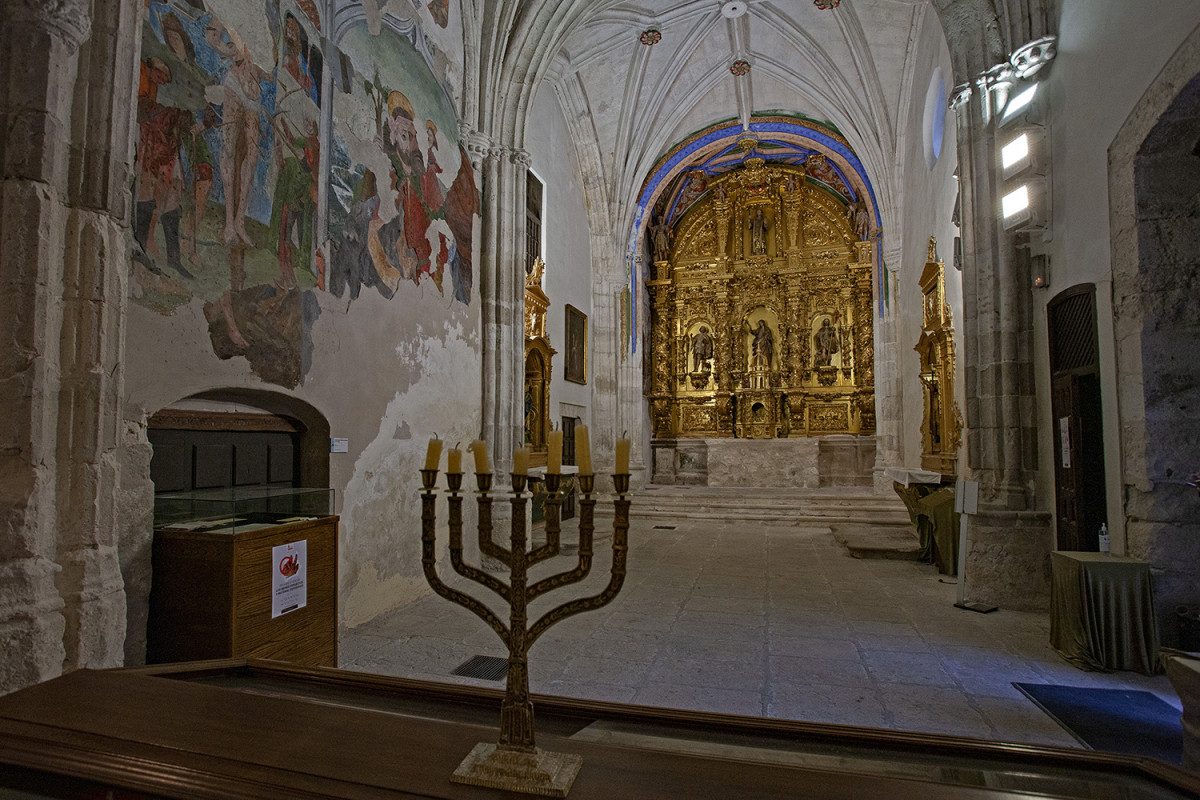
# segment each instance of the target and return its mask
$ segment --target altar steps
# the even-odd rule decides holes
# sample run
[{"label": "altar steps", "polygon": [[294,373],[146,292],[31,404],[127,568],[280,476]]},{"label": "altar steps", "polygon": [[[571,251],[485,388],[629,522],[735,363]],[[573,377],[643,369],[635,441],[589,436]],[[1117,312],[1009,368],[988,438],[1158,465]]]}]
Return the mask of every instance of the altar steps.
[{"label": "altar steps", "polygon": [[918,548],[917,532],[899,497],[877,495],[867,488],[847,487],[812,489],[651,485],[634,494],[632,514],[641,519],[685,524],[689,519],[728,523],[799,527],[829,527],[838,541],[855,557],[871,558],[916,559]]}]

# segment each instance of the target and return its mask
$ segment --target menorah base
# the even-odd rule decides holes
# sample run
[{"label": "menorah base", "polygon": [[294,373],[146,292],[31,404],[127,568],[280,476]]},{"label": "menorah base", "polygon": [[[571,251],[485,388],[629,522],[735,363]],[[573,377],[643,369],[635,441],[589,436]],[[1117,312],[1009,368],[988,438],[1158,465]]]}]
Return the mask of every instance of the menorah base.
[{"label": "menorah base", "polygon": [[566,797],[582,764],[582,757],[578,755],[550,752],[536,749],[532,752],[506,747],[492,743],[479,743],[456,769],[451,778],[452,782],[558,798]]}]

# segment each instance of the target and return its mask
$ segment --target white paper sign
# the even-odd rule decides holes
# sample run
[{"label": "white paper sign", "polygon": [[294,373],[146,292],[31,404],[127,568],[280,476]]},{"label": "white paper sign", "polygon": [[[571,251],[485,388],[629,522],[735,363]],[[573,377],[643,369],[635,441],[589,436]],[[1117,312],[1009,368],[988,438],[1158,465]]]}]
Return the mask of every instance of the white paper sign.
[{"label": "white paper sign", "polygon": [[1063,469],[1071,469],[1070,417],[1059,417],[1061,461]]},{"label": "white paper sign", "polygon": [[307,572],[306,539],[272,548],[272,619],[306,606],[307,594],[306,578]]},{"label": "white paper sign", "polygon": [[344,453],[348,452],[348,438],[331,438],[331,453]]}]

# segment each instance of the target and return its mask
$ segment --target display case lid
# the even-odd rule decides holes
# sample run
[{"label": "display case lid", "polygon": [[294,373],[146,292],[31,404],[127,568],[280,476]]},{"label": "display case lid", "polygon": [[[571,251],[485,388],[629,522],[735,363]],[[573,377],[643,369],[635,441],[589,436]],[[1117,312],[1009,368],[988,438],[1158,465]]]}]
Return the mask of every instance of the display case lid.
[{"label": "display case lid", "polygon": [[231,534],[324,517],[333,514],[335,490],[327,488],[302,488],[282,486],[245,486],[156,494],[154,524],[156,530],[165,530]]}]

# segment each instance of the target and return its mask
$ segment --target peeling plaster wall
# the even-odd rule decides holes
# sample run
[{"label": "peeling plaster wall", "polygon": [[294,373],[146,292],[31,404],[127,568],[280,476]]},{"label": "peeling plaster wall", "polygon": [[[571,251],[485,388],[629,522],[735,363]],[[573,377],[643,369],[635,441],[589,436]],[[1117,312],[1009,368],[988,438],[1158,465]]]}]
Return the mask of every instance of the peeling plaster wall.
[{"label": "peeling plaster wall", "polygon": [[583,385],[563,379],[566,354],[565,305],[570,304],[588,316],[588,351],[591,347],[592,307],[591,236],[577,156],[563,113],[551,84],[543,81],[536,94],[525,146],[532,159],[531,168],[544,184],[543,237],[543,259],[546,264],[542,287],[552,302],[547,314],[547,334],[555,351],[550,394],[552,422],[561,426],[561,404],[587,408],[581,423],[590,425],[591,388],[593,363],[589,351],[585,356],[588,384]]},{"label": "peeling plaster wall", "polygon": [[[914,349],[921,335],[924,299],[918,282],[928,257],[929,236],[937,237],[938,258],[945,263],[946,296],[954,318],[957,356],[955,398],[963,411],[961,322],[962,318],[961,274],[953,268],[953,241],[959,230],[951,222],[957,188],[956,178],[955,115],[942,105],[938,113],[944,114],[944,128],[940,152],[931,168],[926,159],[924,129],[927,93],[935,72],[939,67],[947,98],[953,87],[949,52],[938,19],[927,13],[915,38],[907,100],[899,121],[900,175],[902,213],[902,263],[892,287],[896,290],[891,300],[896,329],[897,366],[902,390],[901,410],[902,428],[901,456],[903,467],[920,468],[922,449],[921,427],[925,405],[920,380],[920,358]],[[892,232],[884,231],[885,238],[891,238]]]},{"label": "peeling plaster wall", "polygon": [[[229,284],[229,266],[194,265],[196,280],[185,282],[165,268],[170,282],[144,270],[132,289],[126,340],[125,423],[119,503],[122,507],[121,562],[130,604],[126,663],[138,663],[144,656],[145,611],[150,584],[151,502],[146,419],[157,410],[191,394],[214,389],[254,389],[287,394],[313,406],[328,420],[332,437],[348,439],[348,452],[329,455],[329,479],[340,518],[340,624],[352,628],[430,591],[421,571],[419,476],[428,440],[435,433],[451,446],[478,438],[481,426],[481,328],[479,280],[470,270],[479,260],[478,193],[458,144],[453,97],[461,94],[462,54],[458,2],[453,2],[448,32],[422,7],[417,18],[383,30],[386,38],[398,30],[432,30],[434,37],[413,36],[427,49],[444,38],[458,47],[400,56],[393,45],[373,44],[370,20],[345,23],[340,29],[356,33],[342,47],[355,70],[327,83],[319,133],[325,152],[322,192],[331,184],[329,242],[314,236],[318,254],[298,261],[299,287],[290,289],[250,275],[253,302],[234,310],[252,348],[219,348],[224,331],[220,301],[205,281]],[[404,261],[405,227],[387,259],[400,270],[393,276],[360,243],[370,216],[402,219],[402,191],[387,173],[404,164],[388,147],[397,141],[387,126],[406,102],[411,106],[417,146],[426,165],[435,149],[442,195],[459,201],[455,221],[449,206],[430,201],[432,183],[418,171],[409,178],[433,218],[427,229],[414,232],[430,243],[428,267]],[[251,353],[258,319],[297,293],[298,324],[273,328],[280,341],[297,334],[301,371],[295,385],[270,378],[270,355]],[[379,62],[384,88],[379,118],[373,118],[364,85]],[[248,247],[245,261],[275,265],[277,241],[270,238],[270,253]],[[430,67],[427,75],[411,68],[423,57]],[[375,173],[376,182],[364,181],[364,164]],[[436,120],[436,135],[427,130],[426,119]],[[356,213],[364,228],[350,231]],[[381,124],[387,136],[374,135]]]}]

